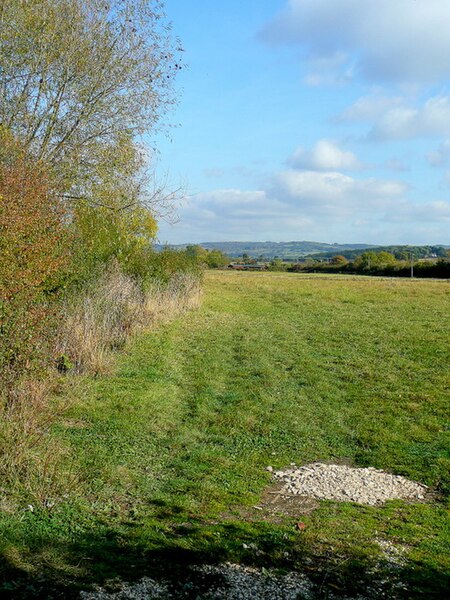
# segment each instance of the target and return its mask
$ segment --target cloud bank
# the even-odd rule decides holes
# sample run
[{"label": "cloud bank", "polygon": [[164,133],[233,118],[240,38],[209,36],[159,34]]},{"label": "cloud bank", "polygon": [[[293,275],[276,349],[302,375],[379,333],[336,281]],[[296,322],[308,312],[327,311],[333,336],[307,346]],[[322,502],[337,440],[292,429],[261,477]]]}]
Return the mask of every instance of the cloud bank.
[{"label": "cloud bank", "polygon": [[291,45],[299,47],[305,56],[309,58],[313,69],[317,76],[328,70],[339,68],[342,73],[354,72],[373,82],[397,82],[428,83],[447,79],[450,75],[450,25],[448,0],[289,0],[285,8],[259,32],[259,39],[274,46]]},{"label": "cloud bank", "polygon": [[332,166],[353,166],[358,159],[351,153],[346,153],[333,143],[321,140],[309,151],[295,152],[287,161],[291,167],[270,175],[258,190],[219,189],[190,196],[181,210],[181,221],[178,230],[178,241],[237,240],[261,240],[312,239],[354,242],[361,241],[376,243],[444,243],[450,223],[450,203],[440,200],[423,203],[415,203],[408,199],[409,186],[403,181],[351,176],[338,170],[331,170]]}]

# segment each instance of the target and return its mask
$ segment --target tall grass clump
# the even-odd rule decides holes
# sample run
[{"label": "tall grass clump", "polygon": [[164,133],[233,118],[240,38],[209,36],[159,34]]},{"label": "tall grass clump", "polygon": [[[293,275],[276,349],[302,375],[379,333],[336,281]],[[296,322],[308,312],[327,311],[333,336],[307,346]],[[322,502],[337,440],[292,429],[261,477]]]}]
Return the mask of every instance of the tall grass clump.
[{"label": "tall grass clump", "polygon": [[106,365],[108,352],[112,349],[122,347],[139,317],[142,295],[139,285],[131,278],[124,274],[115,262],[107,268],[95,281],[91,281],[85,288],[71,294],[66,300],[63,307],[61,323],[58,333],[55,351],[60,369],[64,370],[73,366],[76,371],[86,370],[96,373],[101,372]]},{"label": "tall grass clump", "polygon": [[66,402],[54,400],[54,394],[57,383],[53,377],[24,380],[15,388],[15,402],[2,407],[2,416],[0,428],[0,452],[2,459],[0,463],[0,509],[8,512],[30,504],[31,510],[36,506],[49,507],[73,489],[77,476],[69,469],[68,450],[52,433],[52,428],[62,417],[66,410]]},{"label": "tall grass clump", "polygon": [[164,278],[148,278],[145,282],[123,272],[118,263],[114,260],[95,281],[91,281],[80,293],[73,294],[65,303],[55,351],[62,369],[72,368],[77,372],[85,371],[97,374],[105,371],[110,363],[112,351],[122,348],[133,333],[161,322],[173,319],[178,315],[199,305],[201,290],[199,274],[194,272],[177,272],[166,274]]},{"label": "tall grass clump", "polygon": [[192,273],[176,273],[171,276],[167,282],[159,280],[154,280],[147,288],[144,294],[144,316],[145,324],[148,325],[154,322],[171,320],[180,314],[192,309],[198,308],[200,304],[202,291],[200,278],[198,274]]}]

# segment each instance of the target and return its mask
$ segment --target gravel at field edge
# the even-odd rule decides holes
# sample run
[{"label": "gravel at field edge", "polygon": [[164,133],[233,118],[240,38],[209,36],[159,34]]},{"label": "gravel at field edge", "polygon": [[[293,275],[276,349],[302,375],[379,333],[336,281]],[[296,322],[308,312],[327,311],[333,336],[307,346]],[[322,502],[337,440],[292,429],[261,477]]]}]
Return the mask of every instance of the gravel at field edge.
[{"label": "gravel at field edge", "polygon": [[[80,600],[174,600],[178,599],[201,600],[313,600],[320,597],[320,590],[304,575],[297,573],[289,573],[281,575],[270,569],[261,569],[228,563],[219,565],[205,565],[192,567],[193,581],[188,580],[176,586],[163,580],[157,581],[147,577],[142,578],[139,582],[131,584],[124,583],[117,592],[108,592],[100,588],[94,592],[81,592]],[[328,600],[364,600],[363,597],[336,596],[332,593],[327,595]],[[204,580],[199,585],[199,578]]]},{"label": "gravel at field edge", "polygon": [[270,467],[266,468],[273,473],[274,478],[284,483],[281,493],[303,496],[323,500],[331,500],[345,502],[352,502],[365,505],[379,505],[389,500],[398,499],[415,502],[424,502],[429,488],[423,484],[409,480],[402,476],[390,474],[372,467],[364,468],[356,468],[345,465],[328,464],[316,462],[299,467],[292,465],[288,469],[275,471]]},{"label": "gravel at field edge", "polygon": [[[157,580],[146,577],[135,583],[120,582],[117,591],[110,592],[100,588],[92,592],[81,592],[80,600],[220,600],[313,600],[322,596],[322,591],[304,574],[293,572],[282,575],[271,569],[263,569],[228,563],[217,565],[191,566],[191,575],[182,582],[175,583],[164,579]],[[276,471],[270,466],[265,469],[272,473],[274,478],[283,484],[280,494],[363,504],[373,506],[380,505],[389,500],[398,499],[419,502],[425,501],[428,488],[423,484],[373,468],[355,468],[345,465],[314,463],[298,467],[293,462],[288,469]],[[403,550],[386,540],[377,540],[387,563],[395,570],[404,563]],[[368,596],[352,597],[332,594],[327,589],[327,599],[332,600],[364,600],[368,598],[386,598],[379,590],[368,590]],[[399,582],[398,588],[404,588]]]}]

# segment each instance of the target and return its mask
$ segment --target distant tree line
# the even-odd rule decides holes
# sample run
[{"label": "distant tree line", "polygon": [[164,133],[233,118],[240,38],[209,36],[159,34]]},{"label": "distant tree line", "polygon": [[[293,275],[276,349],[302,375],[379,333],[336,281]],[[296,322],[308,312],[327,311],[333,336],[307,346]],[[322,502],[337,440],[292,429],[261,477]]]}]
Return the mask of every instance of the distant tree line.
[{"label": "distant tree line", "polygon": [[[425,245],[421,246],[399,245],[384,246],[373,247],[365,251],[377,253],[386,252],[392,255],[398,260],[409,260],[412,255],[415,259],[430,258],[446,258],[448,255],[448,248],[440,245]],[[361,250],[355,249],[340,251],[340,255],[344,256],[348,260],[356,260],[361,254]],[[314,253],[314,258],[319,259],[332,259],[336,254],[332,252],[321,252],[319,253]]]},{"label": "distant tree line", "polygon": [[[200,244],[186,246],[185,255],[192,263],[204,268],[217,269],[223,268],[232,262],[236,264],[265,264],[270,271],[301,272],[346,273],[386,276],[410,277],[412,272],[414,277],[450,278],[450,250],[440,246],[395,246],[385,247],[381,250],[357,251],[351,251],[340,254],[323,257],[322,255],[315,254],[298,261],[276,257],[269,261],[265,260],[263,256],[253,257],[247,253],[233,259],[218,249],[207,250]],[[386,248],[395,249],[395,253],[389,252]]]},{"label": "distant tree line", "polygon": [[192,260],[199,265],[209,268],[216,269],[224,267],[230,263],[230,258],[218,249],[208,250],[200,245],[187,245],[185,252],[188,258]]},{"label": "distant tree line", "polygon": [[[398,258],[393,253],[383,250],[378,252],[374,251],[368,251],[358,255],[353,260],[349,260],[343,255],[336,255],[327,260],[310,258],[303,262],[288,264],[284,263],[283,269],[292,272],[315,272],[338,273],[348,273],[384,276],[409,277],[412,275],[416,277],[450,278],[450,252],[446,250],[446,255],[439,258],[425,259],[415,256],[411,252]],[[276,261],[271,261],[274,268]]]}]

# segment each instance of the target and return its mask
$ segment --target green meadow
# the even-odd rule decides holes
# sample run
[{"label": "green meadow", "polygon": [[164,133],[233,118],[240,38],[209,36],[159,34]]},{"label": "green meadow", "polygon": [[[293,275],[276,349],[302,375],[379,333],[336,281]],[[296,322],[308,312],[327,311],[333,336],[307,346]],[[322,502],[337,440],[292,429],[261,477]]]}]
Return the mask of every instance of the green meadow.
[{"label": "green meadow", "polygon": [[[378,580],[386,597],[437,598],[445,595],[450,570],[448,512],[449,472],[449,384],[450,282],[435,281],[273,273],[207,272],[201,308],[133,339],[108,375],[80,378],[63,383],[64,394],[71,396],[68,409],[49,435],[65,451],[54,498],[18,497],[19,508],[0,512],[0,547],[5,594],[18,599],[23,590],[64,589],[66,594],[118,577],[129,580],[147,575],[178,573],[188,564],[225,561],[304,572],[321,586],[324,599],[328,592],[358,594]],[[266,466],[277,468],[316,461],[344,461],[355,466],[372,466],[422,482],[431,488],[429,501],[419,505],[394,500],[378,507],[327,501],[297,514],[276,515],[256,509],[273,482]],[[404,560],[393,569],[376,540],[388,541],[402,549]]]}]

